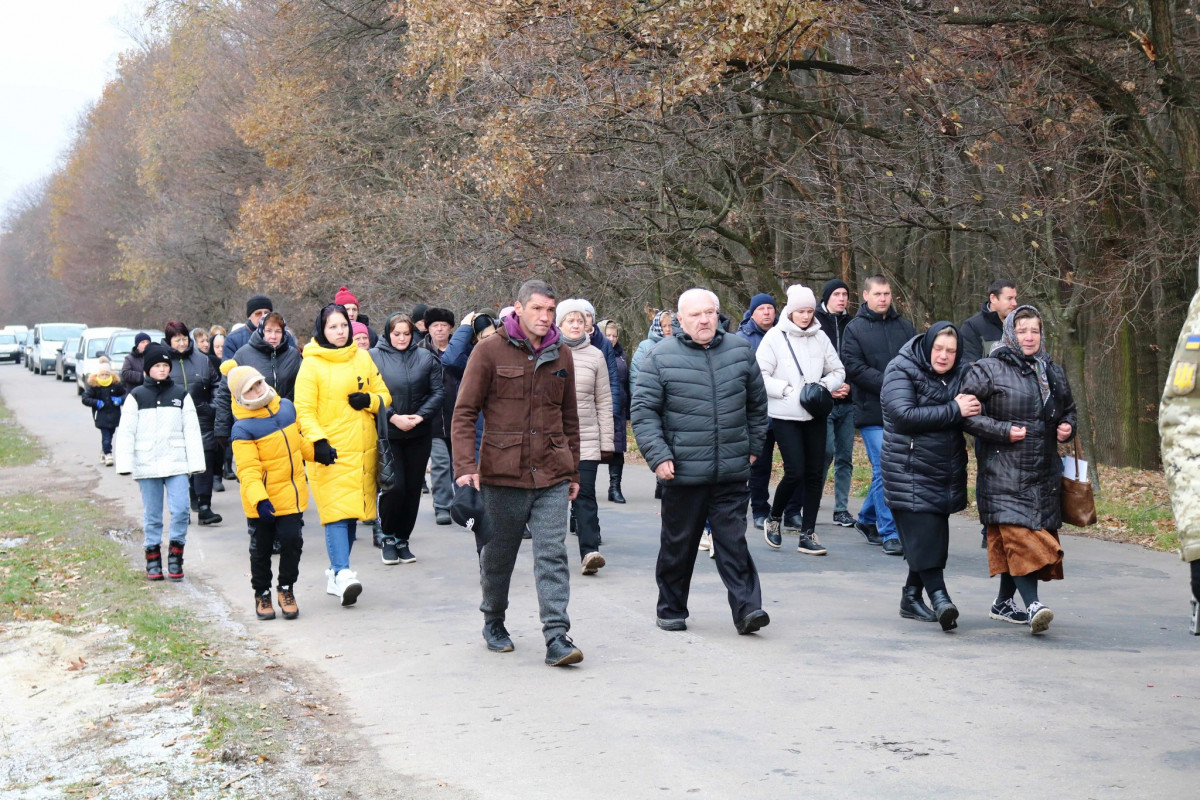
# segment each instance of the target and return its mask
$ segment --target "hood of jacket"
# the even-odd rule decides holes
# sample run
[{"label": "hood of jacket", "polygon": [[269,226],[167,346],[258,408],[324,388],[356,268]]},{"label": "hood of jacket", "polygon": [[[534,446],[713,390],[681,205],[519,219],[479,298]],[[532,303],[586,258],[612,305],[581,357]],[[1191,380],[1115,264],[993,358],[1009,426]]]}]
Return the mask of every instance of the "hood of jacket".
[{"label": "hood of jacket", "polygon": [[273,347],[264,340],[261,327],[254,332],[247,343],[254,349],[267,355],[273,355],[278,356],[282,354],[291,347],[288,335],[285,331],[280,343],[277,347]]},{"label": "hood of jacket", "polygon": [[[961,348],[961,335],[958,328],[954,323],[946,321],[940,321],[931,326],[926,332],[918,334],[903,345],[896,356],[912,363],[932,378],[949,382],[963,370],[963,356]],[[943,374],[938,374],[932,366],[930,354],[933,342],[941,333],[948,329],[953,330],[959,337],[960,345],[955,361],[950,370]]]},{"label": "hood of jacket", "polygon": [[822,331],[822,327],[814,314],[812,322],[807,328],[801,328],[788,318],[781,318],[776,326],[783,330],[785,334],[793,336],[804,337],[809,337],[814,336]]},{"label": "hood of jacket", "polygon": [[302,352],[304,358],[314,358],[332,363],[346,363],[353,360],[358,349],[357,345],[338,347],[328,347],[321,345],[315,338],[307,343]]},{"label": "hood of jacket", "polygon": [[510,314],[504,321],[502,332],[506,333],[508,341],[512,344],[537,355],[558,344],[560,340],[560,333],[557,326],[552,325],[541,343],[540,347],[535,348],[521,327],[516,314]]},{"label": "hood of jacket", "polygon": [[233,416],[237,419],[246,419],[264,417],[268,417],[278,413],[280,408],[280,397],[276,393],[267,405],[257,409],[249,409],[236,402],[231,403]]}]

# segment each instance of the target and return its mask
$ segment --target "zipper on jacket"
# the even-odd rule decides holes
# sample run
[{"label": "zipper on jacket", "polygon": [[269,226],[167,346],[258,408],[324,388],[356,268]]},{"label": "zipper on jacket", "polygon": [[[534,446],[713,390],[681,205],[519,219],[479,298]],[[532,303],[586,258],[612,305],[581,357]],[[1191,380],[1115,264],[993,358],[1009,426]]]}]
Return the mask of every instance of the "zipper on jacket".
[{"label": "zipper on jacket", "polygon": [[714,432],[717,438],[714,449],[714,474],[717,482],[719,482],[720,472],[720,430],[719,413],[717,408],[718,402],[718,397],[715,373],[712,366],[711,351],[709,347],[705,347],[706,363],[711,378],[710,382],[711,386],[714,428]]},{"label": "zipper on jacket", "polygon": [[[287,436],[284,427],[278,422],[276,412],[271,412],[268,408],[268,412],[274,420],[276,425],[284,439],[288,454],[288,458],[290,474],[290,482],[293,488],[296,504],[297,512],[299,512],[299,505],[300,505],[298,488],[295,483],[295,478],[294,461],[291,454],[291,450],[290,441]],[[264,487],[265,485],[265,475],[264,477]]]}]

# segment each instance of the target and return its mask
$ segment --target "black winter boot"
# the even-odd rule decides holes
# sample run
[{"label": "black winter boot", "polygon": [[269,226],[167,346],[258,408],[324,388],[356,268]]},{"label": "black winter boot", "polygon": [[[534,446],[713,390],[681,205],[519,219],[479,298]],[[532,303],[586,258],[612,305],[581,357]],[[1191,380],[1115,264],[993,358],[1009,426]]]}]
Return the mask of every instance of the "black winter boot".
[{"label": "black winter boot", "polygon": [[947,591],[938,589],[929,594],[933,612],[944,631],[949,631],[957,627],[958,610],[951,600]]},{"label": "black winter boot", "polygon": [[173,580],[181,580],[184,576],[183,568],[184,546],[185,545],[173,542],[169,545],[168,558],[167,577]]},{"label": "black winter boot", "polygon": [[900,604],[900,617],[929,622],[937,621],[937,617],[931,609],[923,602],[921,597],[922,589],[914,586],[904,586],[902,592],[902,598]]},{"label": "black winter boot", "polygon": [[148,580],[162,580],[164,576],[162,568],[161,550],[159,545],[145,547],[146,565],[146,576]]},{"label": "black winter boot", "polygon": [[210,506],[206,503],[202,503],[199,507],[198,514],[198,523],[204,526],[217,524],[223,521],[222,516],[212,511]]},{"label": "black winter boot", "polygon": [[623,463],[618,464],[614,463],[609,465],[610,484],[608,492],[608,501],[620,504],[625,504],[626,500],[623,496],[621,489],[621,482],[623,471]]}]

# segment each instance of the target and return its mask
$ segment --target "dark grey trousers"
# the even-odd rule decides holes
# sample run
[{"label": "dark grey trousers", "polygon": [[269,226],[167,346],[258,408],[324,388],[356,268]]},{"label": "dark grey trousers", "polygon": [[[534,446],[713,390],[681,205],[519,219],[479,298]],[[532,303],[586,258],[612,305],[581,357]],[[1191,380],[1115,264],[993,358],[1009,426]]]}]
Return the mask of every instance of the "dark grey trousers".
[{"label": "dark grey trousers", "polygon": [[565,540],[568,528],[569,508],[569,482],[564,482],[552,487],[534,490],[483,485],[481,491],[482,507],[493,536],[479,554],[482,597],[480,608],[486,621],[505,620],[512,574],[526,527],[531,532],[534,563],[534,575],[544,636],[547,643],[570,629],[570,623],[567,612],[570,570]]}]

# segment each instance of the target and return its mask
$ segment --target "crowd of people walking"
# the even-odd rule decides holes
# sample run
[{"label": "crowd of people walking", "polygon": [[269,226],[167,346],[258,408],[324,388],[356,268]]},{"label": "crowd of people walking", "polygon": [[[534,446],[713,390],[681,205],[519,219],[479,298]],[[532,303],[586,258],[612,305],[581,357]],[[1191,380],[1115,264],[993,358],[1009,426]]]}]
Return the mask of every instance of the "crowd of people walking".
[{"label": "crowd of people walking", "polygon": [[[756,294],[736,327],[711,291],[692,288],[652,318],[646,337],[627,360],[619,325],[583,298],[561,298],[542,280],[526,280],[506,309],[473,311],[457,321],[451,310],[422,304],[389,315],[377,333],[347,286],[318,312],[311,332],[294,332],[268,296],[255,295],[246,303],[246,321],[229,331],[167,322],[163,343],[140,333],[118,374],[105,362],[89,379],[83,399],[101,433],[104,461],[137,479],[142,490],[147,578],[161,580],[164,494],[169,518],[167,578],[182,579],[189,501],[200,525],[220,524],[211,496],[236,477],[250,536],[251,581],[258,618],[273,619],[272,554],[279,554],[275,594],[285,619],[300,614],[294,590],[303,546],[302,521],[311,489],[325,539],[327,593],[354,606],[364,589],[350,561],[360,524],[371,526],[384,565],[411,564],[422,493],[432,493],[435,524],[475,518],[486,647],[500,653],[514,649],[504,622],[512,574],[523,539],[531,539],[535,582],[549,665],[577,664],[584,656],[570,639],[568,532],[576,534],[580,572],[593,577],[605,566],[598,484],[600,465],[608,466],[607,501],[624,505],[622,482],[630,426],[661,503],[657,622],[664,631],[686,630],[690,582],[698,553],[707,549],[728,592],[732,620],[739,634],[751,634],[770,624],[747,532],[747,513],[771,552],[793,533],[801,555],[825,556],[817,529],[824,484],[834,474],[832,524],[858,529],[865,541],[909,564],[899,603],[899,616],[955,629],[959,615],[945,582],[950,515],[967,507],[967,434],[974,438],[978,467],[976,491],[990,574],[1000,579],[989,617],[1045,632],[1054,615],[1038,596],[1038,582],[1063,578],[1058,494],[1062,467],[1056,447],[1075,435],[1075,407],[1064,371],[1047,355],[1038,309],[1018,303],[1012,282],[995,281],[980,312],[960,326],[940,320],[921,333],[895,309],[890,281],[872,275],[853,314],[849,285],[830,279],[818,295],[804,284],[789,286],[781,311],[770,291]],[[871,466],[870,486],[856,518],[849,507],[855,429]],[[782,474],[771,498],[775,446],[780,451]]]}]

